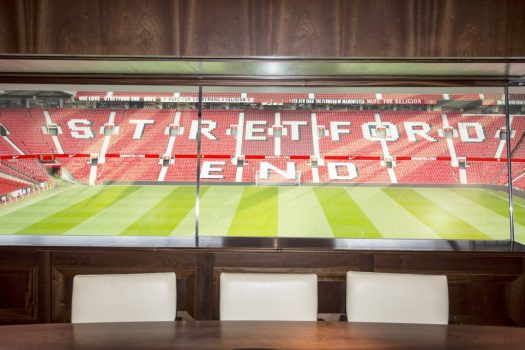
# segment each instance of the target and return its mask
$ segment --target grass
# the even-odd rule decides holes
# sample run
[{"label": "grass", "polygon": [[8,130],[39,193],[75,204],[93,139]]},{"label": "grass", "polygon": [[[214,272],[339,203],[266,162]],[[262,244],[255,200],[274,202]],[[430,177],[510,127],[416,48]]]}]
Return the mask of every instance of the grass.
[{"label": "grass", "polygon": [[[505,194],[491,190],[468,188],[418,188],[306,186],[300,187],[202,186],[200,204],[200,235],[232,236],[374,238],[432,238],[455,239],[508,239],[509,221]],[[64,189],[28,199],[0,209],[0,234],[59,235],[119,235],[192,236],[195,223],[195,188],[191,186],[73,186]],[[524,243],[525,231],[525,200],[515,197],[515,226],[517,239]]]}]

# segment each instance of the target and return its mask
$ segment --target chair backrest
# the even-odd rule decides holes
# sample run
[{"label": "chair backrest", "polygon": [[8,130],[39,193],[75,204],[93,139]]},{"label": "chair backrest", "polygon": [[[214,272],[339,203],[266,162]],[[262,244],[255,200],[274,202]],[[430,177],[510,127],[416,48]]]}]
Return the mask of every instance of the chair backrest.
[{"label": "chair backrest", "polygon": [[317,321],[317,274],[289,274],[267,273],[222,273],[220,279],[220,320],[266,320]]},{"label": "chair backrest", "polygon": [[167,321],[174,321],[176,316],[176,275],[172,272],[166,273],[121,274],[99,275],[78,275],[74,277],[72,303],[72,323],[111,322]]},{"label": "chair backrest", "polygon": [[363,322],[408,323],[438,324],[448,324],[449,310],[447,277],[443,275],[426,275],[389,273],[357,272],[349,271],[347,275],[347,297],[346,304],[348,322]]}]

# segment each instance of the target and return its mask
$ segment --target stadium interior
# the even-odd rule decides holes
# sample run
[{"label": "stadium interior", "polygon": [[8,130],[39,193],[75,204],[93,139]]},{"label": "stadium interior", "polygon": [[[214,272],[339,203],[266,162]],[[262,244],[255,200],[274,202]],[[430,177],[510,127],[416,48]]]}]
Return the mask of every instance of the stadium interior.
[{"label": "stadium interior", "polygon": [[[195,1],[191,0],[109,1],[8,1],[0,1],[0,325],[0,346],[23,349],[164,348],[298,348],[522,349],[525,338],[525,48],[525,2],[507,0],[467,1],[371,0]],[[127,299],[114,287],[127,280],[146,301],[132,304],[167,315],[163,322],[130,323],[131,308],[111,309]],[[308,288],[281,297],[260,287],[288,282]],[[308,322],[291,322],[289,311],[299,301],[307,303]],[[437,311],[431,325],[400,324],[414,316],[432,316],[428,305]],[[260,311],[283,313],[286,321],[255,319],[254,314]],[[405,307],[389,298],[397,293],[397,282],[404,284],[399,293],[408,304],[423,300],[424,305]],[[377,283],[356,302],[352,298],[361,281]],[[82,309],[104,325],[84,324],[81,303],[100,298]],[[364,321],[376,307],[384,328],[376,328]],[[256,300],[244,303],[245,286],[255,286]],[[274,307],[264,298],[276,295],[285,305]],[[82,284],[91,280],[101,283],[79,294]],[[153,292],[157,277],[165,283],[159,296]],[[228,322],[227,299],[235,320]],[[360,308],[365,318],[354,318]],[[139,321],[147,312],[138,310]]]}]

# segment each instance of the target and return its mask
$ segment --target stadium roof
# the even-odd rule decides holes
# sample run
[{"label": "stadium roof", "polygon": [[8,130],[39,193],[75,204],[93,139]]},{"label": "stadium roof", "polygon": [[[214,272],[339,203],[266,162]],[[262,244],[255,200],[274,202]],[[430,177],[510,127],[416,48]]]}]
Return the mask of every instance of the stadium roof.
[{"label": "stadium roof", "polygon": [[431,81],[467,85],[508,84],[525,85],[525,58],[341,58],[302,58],[286,57],[218,58],[186,57],[182,58],[164,57],[82,56],[40,55],[0,55],[0,82],[14,82],[12,78],[66,78],[70,79],[96,77],[116,78],[123,79],[131,77],[161,81],[161,79],[184,79],[203,82],[207,79],[271,81],[302,81],[306,85],[323,85],[333,81],[349,81],[357,85],[361,82],[375,83],[400,81],[425,82],[430,85]]}]

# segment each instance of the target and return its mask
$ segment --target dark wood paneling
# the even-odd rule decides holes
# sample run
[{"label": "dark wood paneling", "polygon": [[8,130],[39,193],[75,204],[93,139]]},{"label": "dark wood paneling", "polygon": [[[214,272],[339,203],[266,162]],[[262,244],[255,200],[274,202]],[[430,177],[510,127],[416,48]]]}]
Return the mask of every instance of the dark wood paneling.
[{"label": "dark wood paneling", "polygon": [[7,0],[3,1],[0,1],[0,52],[21,53],[28,53],[24,44],[25,40],[25,21],[21,21],[18,19],[22,17],[18,12],[21,6],[17,6],[22,2],[15,0]]},{"label": "dark wood paneling", "polygon": [[[38,299],[37,295],[38,275],[38,267],[37,252],[29,250],[9,251],[0,253],[0,324],[5,323],[34,323],[38,321]],[[46,289],[46,286],[41,287]]]},{"label": "dark wood paneling", "polygon": [[525,45],[521,35],[525,30],[525,2],[519,0],[301,0],[69,0],[5,0],[0,3],[0,53],[71,54],[98,54],[213,56],[330,56],[334,57],[355,56],[403,57],[422,56],[490,57],[499,56],[525,56]]},{"label": "dark wood paneling", "polygon": [[57,322],[68,322],[70,318],[72,285],[73,277],[78,274],[123,273],[174,271],[177,275],[177,301],[179,311],[186,311],[196,319],[217,319],[219,315],[219,282],[221,272],[276,272],[317,273],[319,282],[319,313],[341,314],[345,312],[346,271],[365,271],[438,274],[447,274],[449,283],[450,323],[514,325],[525,326],[525,273],[524,269],[525,252],[452,252],[377,250],[334,250],[330,248],[309,247],[295,248],[241,248],[239,238],[221,248],[81,248],[28,248],[0,247],[0,323]]},{"label": "dark wood paneling", "polygon": [[125,55],[179,55],[179,26],[178,1],[146,0],[113,0],[109,1],[97,0],[82,1],[68,0],[33,0],[33,9],[30,18],[26,21],[26,25],[31,32],[33,41],[31,49],[31,53],[88,54],[104,55],[108,54]]}]

